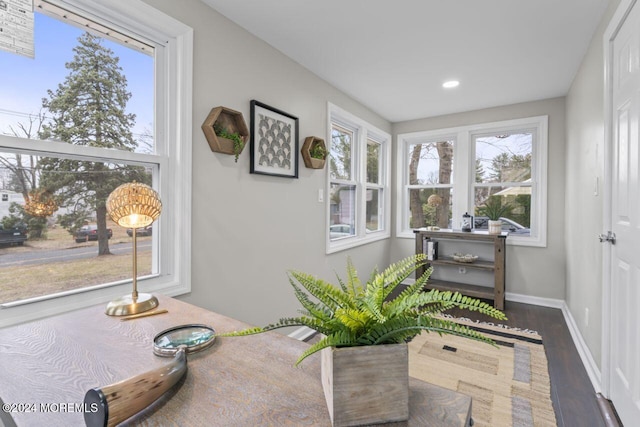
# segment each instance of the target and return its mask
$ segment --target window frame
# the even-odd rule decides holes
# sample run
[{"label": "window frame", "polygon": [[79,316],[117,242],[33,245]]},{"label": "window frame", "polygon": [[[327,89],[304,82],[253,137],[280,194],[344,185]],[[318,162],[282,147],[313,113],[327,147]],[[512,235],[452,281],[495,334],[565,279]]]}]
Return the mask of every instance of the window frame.
[{"label": "window frame", "polygon": [[[326,219],[325,223],[326,245],[326,253],[330,254],[377,241],[390,238],[391,187],[390,183],[391,147],[391,135],[335,105],[328,102],[327,129],[328,152],[331,152],[331,138],[333,124],[354,131],[351,161],[351,179],[347,181],[331,178],[330,165],[326,168]],[[342,183],[356,186],[355,235],[334,240],[330,240],[330,226],[331,206],[330,193],[332,183]],[[379,223],[381,229],[370,231],[366,230],[366,193],[368,188],[380,190],[382,194],[381,200],[382,206]],[[367,183],[367,147],[370,140],[379,144],[379,183]]]},{"label": "window frame", "polygon": [[[106,161],[146,162],[157,165],[153,186],[159,193],[163,203],[163,211],[158,221],[158,233],[152,238],[158,242],[156,260],[161,260],[160,274],[138,279],[144,291],[174,296],[191,292],[191,246],[188,239],[182,237],[191,235],[192,98],[193,72],[193,29],[140,0],[47,0],[78,15],[89,17],[97,22],[151,42],[156,46],[155,66],[155,110],[154,129],[156,148],[154,155],[93,147],[84,147],[61,142],[32,140],[0,134],[0,149],[30,151],[45,155],[61,155]],[[131,280],[109,284],[104,284],[0,305],[0,327],[31,320],[109,301],[131,292]]]},{"label": "window frame", "polygon": [[532,144],[531,185],[532,190],[531,213],[531,236],[511,235],[507,240],[507,244],[522,246],[547,247],[547,187],[548,143],[548,115],[524,118],[425,131],[397,134],[396,138],[397,170],[396,189],[398,196],[396,223],[396,236],[400,238],[414,238],[413,229],[408,227],[409,210],[408,189],[408,147],[421,141],[425,142],[446,138],[454,140],[454,166],[452,217],[454,227],[465,212],[474,212],[475,172],[475,137],[492,133],[514,133],[520,131],[534,132],[535,136]]}]

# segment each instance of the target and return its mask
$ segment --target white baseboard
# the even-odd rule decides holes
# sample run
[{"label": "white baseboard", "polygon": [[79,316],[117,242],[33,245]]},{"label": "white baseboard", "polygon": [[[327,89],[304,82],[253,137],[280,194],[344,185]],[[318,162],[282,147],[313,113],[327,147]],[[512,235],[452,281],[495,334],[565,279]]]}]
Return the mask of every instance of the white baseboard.
[{"label": "white baseboard", "polygon": [[532,296],[525,295],[521,294],[517,294],[506,292],[505,295],[505,299],[508,301],[523,303],[534,305],[561,309],[565,303],[564,300],[548,298]]},{"label": "white baseboard", "polygon": [[303,327],[298,328],[288,335],[290,337],[298,340],[303,341],[315,333],[316,331],[312,329],[305,326],[301,326]]},{"label": "white baseboard", "polygon": [[580,332],[574,319],[565,301],[564,303],[563,301],[562,312],[576,348],[596,393],[602,393],[601,376],[601,372]]}]

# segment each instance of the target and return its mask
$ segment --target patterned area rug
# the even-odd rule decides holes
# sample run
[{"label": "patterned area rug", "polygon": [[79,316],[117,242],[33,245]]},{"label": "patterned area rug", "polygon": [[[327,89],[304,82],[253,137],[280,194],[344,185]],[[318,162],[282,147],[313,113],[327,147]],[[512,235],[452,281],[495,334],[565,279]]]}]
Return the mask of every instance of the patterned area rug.
[{"label": "patterned area rug", "polygon": [[496,341],[498,348],[484,343],[453,336],[440,336],[435,333],[423,333],[409,342],[409,375],[427,382],[471,396],[474,427],[533,427],[556,426],[556,419],[550,396],[550,384],[547,361],[541,337],[536,333],[511,329],[506,327],[475,323],[456,318],[459,323],[470,326]]}]

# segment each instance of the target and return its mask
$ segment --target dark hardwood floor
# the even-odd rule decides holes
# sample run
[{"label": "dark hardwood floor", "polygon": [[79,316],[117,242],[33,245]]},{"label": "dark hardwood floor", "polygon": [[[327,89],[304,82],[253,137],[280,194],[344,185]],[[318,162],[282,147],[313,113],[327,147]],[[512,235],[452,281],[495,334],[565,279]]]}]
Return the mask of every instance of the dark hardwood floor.
[{"label": "dark hardwood floor", "polygon": [[[508,320],[500,322],[509,326],[537,331],[542,337],[548,361],[551,384],[551,395],[556,415],[557,425],[561,427],[592,427],[605,426],[604,420],[599,409],[595,392],[580,358],[560,309],[549,308],[507,301],[505,310]],[[475,320],[498,323],[493,319],[474,313],[454,311],[450,314]]]}]

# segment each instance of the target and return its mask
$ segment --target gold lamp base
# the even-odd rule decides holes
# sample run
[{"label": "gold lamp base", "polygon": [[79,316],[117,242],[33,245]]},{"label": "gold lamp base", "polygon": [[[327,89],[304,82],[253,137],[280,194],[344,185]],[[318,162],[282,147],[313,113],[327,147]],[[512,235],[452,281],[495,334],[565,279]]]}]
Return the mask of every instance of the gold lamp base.
[{"label": "gold lamp base", "polygon": [[152,309],[158,306],[159,303],[156,297],[150,294],[143,293],[139,293],[137,297],[133,297],[133,294],[127,295],[112,301],[108,304],[105,313],[111,316],[121,316],[141,313]]}]

